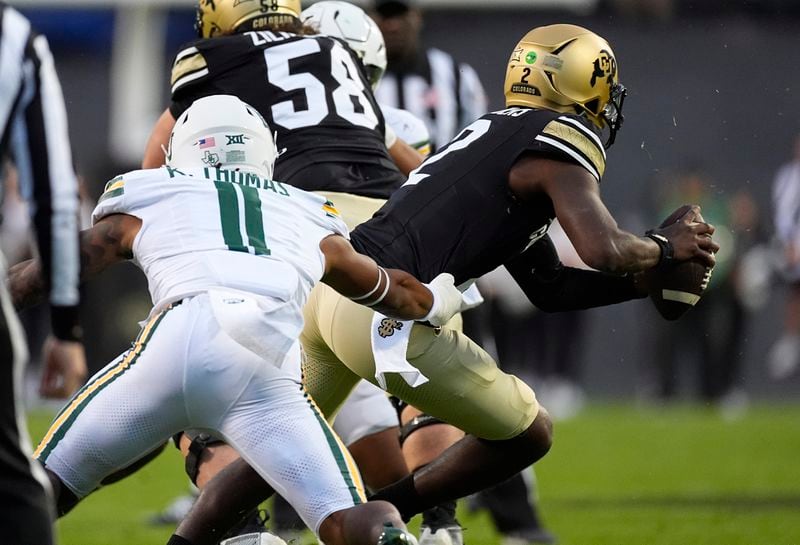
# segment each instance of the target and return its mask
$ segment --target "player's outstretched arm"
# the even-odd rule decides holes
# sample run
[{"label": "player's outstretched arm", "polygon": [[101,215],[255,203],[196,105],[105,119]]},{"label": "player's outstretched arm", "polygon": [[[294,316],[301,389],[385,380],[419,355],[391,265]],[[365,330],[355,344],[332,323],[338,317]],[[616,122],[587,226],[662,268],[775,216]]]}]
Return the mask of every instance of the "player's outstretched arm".
[{"label": "player's outstretched arm", "polygon": [[[535,200],[545,193],[552,202],[558,219],[582,260],[591,267],[604,272],[617,273],[640,272],[659,264],[662,258],[662,246],[650,238],[638,236],[620,229],[601,199],[597,181],[585,169],[573,164],[529,155],[519,160],[512,169],[509,178],[509,187],[522,200]],[[711,238],[713,227],[705,223],[693,221],[699,217],[699,207],[695,207],[688,214],[662,233],[669,239],[673,249],[673,258],[678,261],[698,258],[708,266],[714,265],[714,253],[719,247]]]},{"label": "player's outstretched arm", "polygon": [[[114,264],[131,258],[133,242],[141,226],[141,220],[133,216],[122,214],[113,214],[103,218],[91,228],[80,232],[81,281],[87,280]],[[21,309],[31,306],[41,301],[46,292],[46,288],[39,259],[31,259],[16,265],[9,270],[9,289],[16,309]]]},{"label": "player's outstretched arm", "polygon": [[560,312],[586,309],[620,303],[633,299],[647,297],[647,291],[639,280],[642,274],[616,275],[567,267],[560,262],[556,249],[549,236],[545,235],[524,252],[504,265],[532,303],[539,309],[545,312]]},{"label": "player's outstretched arm", "polygon": [[406,176],[413,170],[420,166],[424,159],[423,155],[403,140],[398,138],[392,146],[388,150],[393,161],[400,171]]},{"label": "player's outstretched arm", "polygon": [[418,320],[427,321],[436,326],[442,325],[460,310],[461,303],[461,294],[453,284],[453,277],[448,274],[439,275],[430,284],[423,284],[411,275],[401,270],[381,268],[370,258],[356,252],[344,237],[333,235],[321,240],[320,247],[326,259],[326,269],[322,281],[352,300],[389,316],[405,320]]}]

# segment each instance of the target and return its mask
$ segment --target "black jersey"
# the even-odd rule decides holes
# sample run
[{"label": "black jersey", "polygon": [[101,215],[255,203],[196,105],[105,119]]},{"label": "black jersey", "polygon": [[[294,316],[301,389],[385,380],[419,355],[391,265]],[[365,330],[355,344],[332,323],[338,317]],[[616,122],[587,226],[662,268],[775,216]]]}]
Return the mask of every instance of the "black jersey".
[{"label": "black jersey", "polygon": [[442,271],[453,274],[458,284],[481,276],[508,261],[545,234],[554,217],[553,203],[544,194],[537,200],[522,202],[513,195],[508,185],[509,172],[520,156],[527,153],[542,154],[556,159],[575,163],[587,169],[599,182],[605,168],[605,151],[598,137],[585,120],[576,116],[526,108],[510,108],[485,115],[466,128],[448,145],[412,172],[406,185],[396,192],[371,220],[359,226],[352,234],[352,243],[357,250],[372,257],[384,266],[404,269],[423,281],[429,281]]},{"label": "black jersey", "polygon": [[[196,41],[182,47],[173,64],[171,113],[177,119],[196,99],[215,94],[231,94],[256,108],[276,132],[276,144],[283,152],[276,162],[275,177],[308,190],[342,191],[386,199],[405,179],[389,157],[385,142],[385,122],[356,55],[340,41],[323,35],[302,36],[285,32],[258,31]],[[325,177],[325,170],[313,171],[306,180],[296,174],[312,165],[323,165],[331,162],[340,162],[376,165],[386,174],[358,187]]]}]

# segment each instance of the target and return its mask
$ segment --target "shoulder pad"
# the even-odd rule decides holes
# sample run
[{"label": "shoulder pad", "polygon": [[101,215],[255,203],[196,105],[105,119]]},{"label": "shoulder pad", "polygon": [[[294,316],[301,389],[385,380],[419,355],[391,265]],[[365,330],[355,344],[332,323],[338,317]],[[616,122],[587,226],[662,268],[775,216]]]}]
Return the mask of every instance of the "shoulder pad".
[{"label": "shoulder pad", "polygon": [[535,140],[554,147],[572,157],[575,161],[583,166],[599,181],[604,174],[606,162],[606,153],[598,135],[582,120],[576,116],[561,115],[547,123]]},{"label": "shoulder pad", "polygon": [[209,71],[207,62],[202,52],[195,46],[190,46],[182,50],[177,54],[172,68],[171,77],[171,91],[173,94],[181,87],[190,82],[208,75]]}]

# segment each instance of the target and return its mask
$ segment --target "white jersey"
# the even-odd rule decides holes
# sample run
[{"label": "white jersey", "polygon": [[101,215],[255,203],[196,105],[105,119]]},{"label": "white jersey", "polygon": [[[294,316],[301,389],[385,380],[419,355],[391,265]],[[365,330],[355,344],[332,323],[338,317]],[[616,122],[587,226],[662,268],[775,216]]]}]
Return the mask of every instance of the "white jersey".
[{"label": "white jersey", "polygon": [[421,153],[426,158],[431,152],[431,139],[429,130],[423,121],[408,111],[383,104],[380,104],[387,128],[389,128],[396,134],[397,138],[401,139]]},{"label": "white jersey", "polygon": [[331,202],[320,196],[253,174],[212,168],[176,169],[163,167],[158,169],[136,171],[120,176],[109,182],[93,213],[93,223],[110,214],[127,214],[142,219],[142,225],[133,245],[133,260],[145,273],[156,312],[169,303],[218,287],[229,288],[304,304],[309,291],[324,273],[324,257],[319,247],[320,240],[331,234],[348,235],[348,231]]}]

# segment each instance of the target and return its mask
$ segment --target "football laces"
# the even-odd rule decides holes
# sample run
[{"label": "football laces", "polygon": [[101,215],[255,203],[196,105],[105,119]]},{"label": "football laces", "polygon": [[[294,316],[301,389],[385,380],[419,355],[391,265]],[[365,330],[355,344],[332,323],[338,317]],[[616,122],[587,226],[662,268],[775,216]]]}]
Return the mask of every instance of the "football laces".
[{"label": "football laces", "polygon": [[706,271],[703,277],[700,287],[702,291],[705,291],[710,281],[711,276],[713,271],[713,267],[711,268],[706,268]]}]

